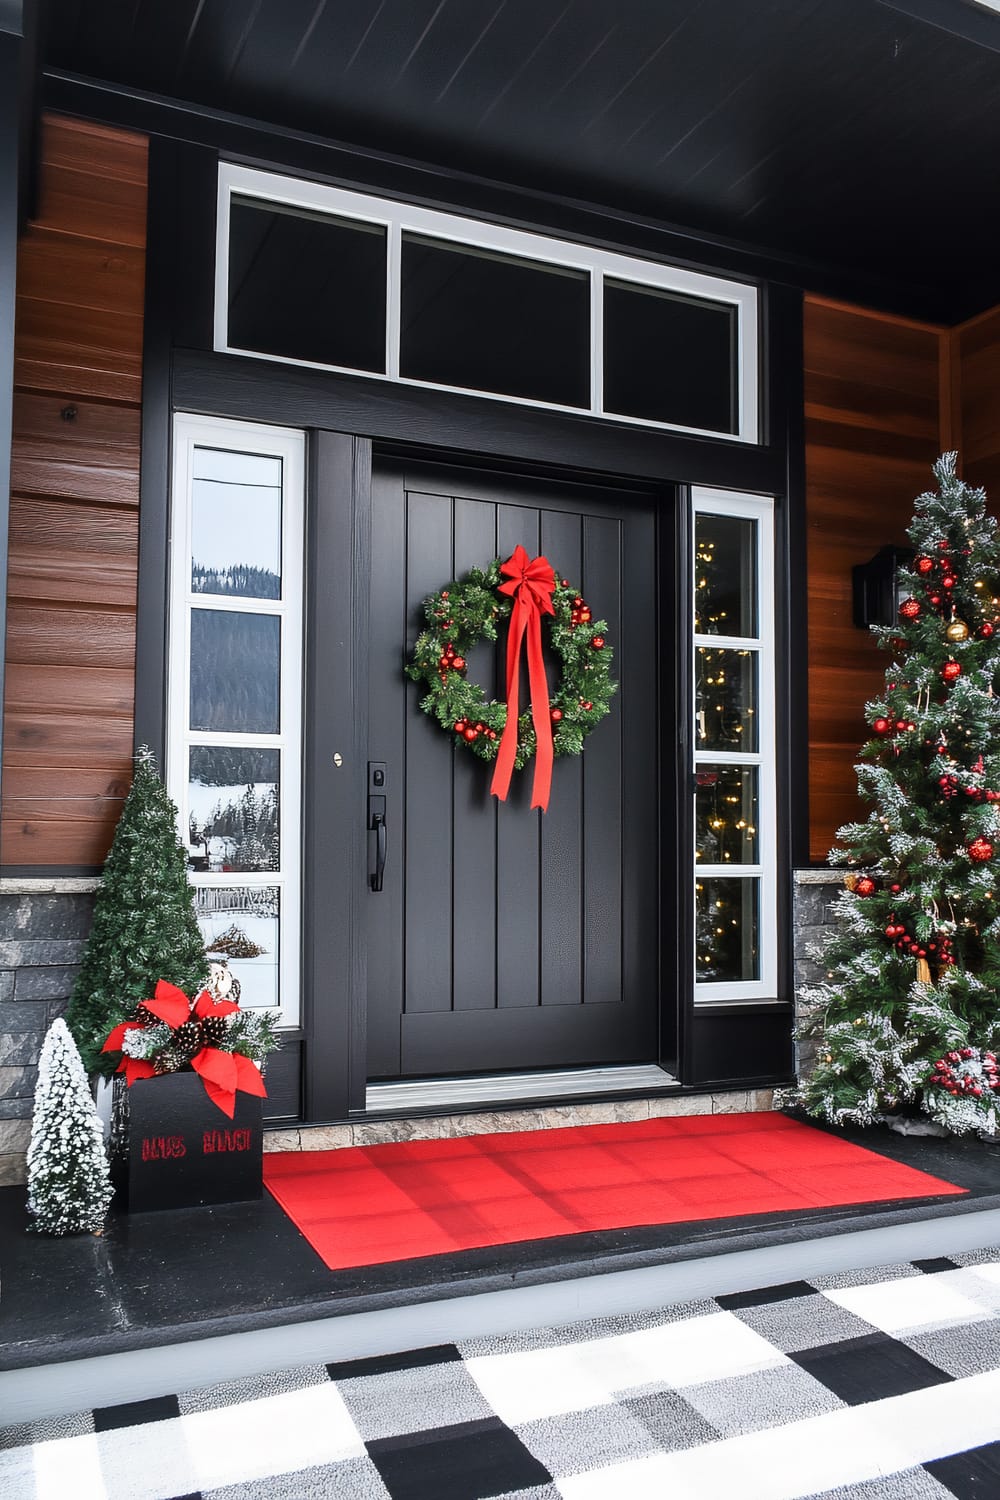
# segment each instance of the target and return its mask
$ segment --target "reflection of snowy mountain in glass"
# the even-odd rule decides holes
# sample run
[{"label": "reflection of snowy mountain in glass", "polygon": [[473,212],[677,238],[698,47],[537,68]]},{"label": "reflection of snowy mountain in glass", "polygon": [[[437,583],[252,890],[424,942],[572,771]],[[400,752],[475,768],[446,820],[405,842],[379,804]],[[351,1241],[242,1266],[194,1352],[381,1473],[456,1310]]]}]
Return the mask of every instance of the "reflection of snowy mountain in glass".
[{"label": "reflection of snowy mountain in glass", "polygon": [[232,564],[222,568],[215,568],[192,562],[191,592],[198,593],[265,599],[279,599],[281,592],[280,577],[269,569],[241,564]]},{"label": "reflection of snowy mountain in glass", "polygon": [[190,729],[224,733],[275,734],[279,732],[279,686],[280,618],[272,615],[215,609],[193,608],[191,612],[190,703]]},{"label": "reflection of snowy mountain in glass", "polygon": [[240,747],[192,746],[188,792],[188,842],[192,867],[212,871],[257,872],[277,870],[280,866],[279,785],[280,751]]}]

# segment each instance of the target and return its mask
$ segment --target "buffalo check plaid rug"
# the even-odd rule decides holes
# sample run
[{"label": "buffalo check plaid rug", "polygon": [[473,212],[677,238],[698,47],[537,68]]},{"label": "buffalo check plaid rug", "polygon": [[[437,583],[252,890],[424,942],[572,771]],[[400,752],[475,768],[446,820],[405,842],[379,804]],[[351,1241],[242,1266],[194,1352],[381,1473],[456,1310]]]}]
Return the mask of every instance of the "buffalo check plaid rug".
[{"label": "buffalo check plaid rug", "polygon": [[816,1500],[993,1500],[1000,1495],[1000,1256],[995,1250],[830,1276],[633,1315],[338,1364],[313,1366],[5,1430],[0,1435],[0,1495],[12,1500],[306,1500],[515,1500]]}]

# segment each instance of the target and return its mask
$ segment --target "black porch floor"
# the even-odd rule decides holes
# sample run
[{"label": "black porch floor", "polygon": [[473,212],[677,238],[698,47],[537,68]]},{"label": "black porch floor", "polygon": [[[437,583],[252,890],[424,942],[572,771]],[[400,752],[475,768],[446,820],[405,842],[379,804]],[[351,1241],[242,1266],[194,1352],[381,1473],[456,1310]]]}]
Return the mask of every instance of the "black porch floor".
[{"label": "black porch floor", "polygon": [[582,1280],[608,1273],[705,1260],[763,1247],[792,1246],[880,1226],[914,1225],[937,1219],[954,1220],[1000,1207],[1000,1142],[905,1138],[881,1127],[848,1133],[849,1139],[966,1188],[969,1196],[762,1215],[583,1234],[331,1273],[267,1192],[261,1201],[213,1208],[111,1216],[105,1235],[53,1239],[28,1233],[24,1188],[0,1189],[0,1370],[8,1371],[183,1342],[505,1290]]}]

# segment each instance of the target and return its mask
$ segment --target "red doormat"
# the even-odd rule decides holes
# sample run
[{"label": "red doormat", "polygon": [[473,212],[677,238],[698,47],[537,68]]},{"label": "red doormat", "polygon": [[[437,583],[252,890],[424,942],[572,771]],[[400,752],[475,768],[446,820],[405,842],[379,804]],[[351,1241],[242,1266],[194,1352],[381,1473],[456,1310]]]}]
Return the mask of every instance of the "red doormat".
[{"label": "red doormat", "polygon": [[756,1113],[685,1117],[390,1144],[265,1156],[265,1185],[331,1270],[583,1232],[902,1199],[964,1194],[966,1190],[779,1114]]}]

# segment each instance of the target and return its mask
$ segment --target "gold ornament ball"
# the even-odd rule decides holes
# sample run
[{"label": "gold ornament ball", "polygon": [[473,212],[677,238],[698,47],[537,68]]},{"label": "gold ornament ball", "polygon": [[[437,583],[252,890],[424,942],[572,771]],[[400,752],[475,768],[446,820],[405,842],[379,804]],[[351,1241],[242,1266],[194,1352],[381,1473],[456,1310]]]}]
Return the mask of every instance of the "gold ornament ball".
[{"label": "gold ornament ball", "polygon": [[844,877],[844,884],[847,890],[853,893],[856,889],[859,877],[854,872],[848,872]]},{"label": "gold ornament ball", "polygon": [[961,642],[966,640],[970,634],[968,625],[963,621],[959,619],[955,619],[948,626],[945,633],[948,640],[954,642]]}]

